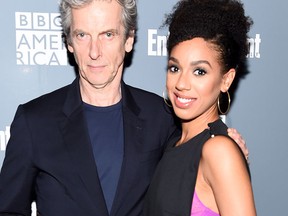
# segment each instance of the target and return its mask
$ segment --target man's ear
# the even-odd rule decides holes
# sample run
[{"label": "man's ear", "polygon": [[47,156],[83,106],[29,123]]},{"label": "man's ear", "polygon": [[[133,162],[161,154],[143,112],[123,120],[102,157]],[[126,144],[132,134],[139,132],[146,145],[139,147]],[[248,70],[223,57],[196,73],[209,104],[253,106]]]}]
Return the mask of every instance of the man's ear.
[{"label": "man's ear", "polygon": [[69,52],[74,53],[74,49],[72,45],[69,43],[68,42],[67,47],[69,51]]},{"label": "man's ear", "polygon": [[134,29],[132,32],[131,30],[127,39],[126,38],[125,46],[125,50],[128,54],[133,48],[134,42],[135,35],[134,37],[135,32]]},{"label": "man's ear", "polygon": [[228,72],[224,74],[223,79],[222,85],[221,87],[221,91],[224,92],[228,91],[228,90],[230,87],[236,75],[236,72],[235,68],[231,68]]}]

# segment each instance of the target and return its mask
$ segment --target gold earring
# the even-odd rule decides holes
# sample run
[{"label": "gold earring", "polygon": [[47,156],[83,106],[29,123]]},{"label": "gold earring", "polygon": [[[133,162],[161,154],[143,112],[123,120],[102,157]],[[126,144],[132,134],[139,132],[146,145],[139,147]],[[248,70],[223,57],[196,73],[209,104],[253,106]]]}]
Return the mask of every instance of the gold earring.
[{"label": "gold earring", "polygon": [[163,91],[162,94],[165,104],[169,107],[172,107],[171,103],[170,105],[169,102],[168,103],[169,99],[167,96],[168,100],[167,98],[166,100],[165,91]]},{"label": "gold earring", "polygon": [[220,95],[219,95],[217,103],[218,108],[219,112],[223,115],[226,115],[230,109],[230,106],[231,100],[229,92],[227,90],[226,94],[227,94],[228,103],[227,108],[225,112],[222,111],[220,105]]}]

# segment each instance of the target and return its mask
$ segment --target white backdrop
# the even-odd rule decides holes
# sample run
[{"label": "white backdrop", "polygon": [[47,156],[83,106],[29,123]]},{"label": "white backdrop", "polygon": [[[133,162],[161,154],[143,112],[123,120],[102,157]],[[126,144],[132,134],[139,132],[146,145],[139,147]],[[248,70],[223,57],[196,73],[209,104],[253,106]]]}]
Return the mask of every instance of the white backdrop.
[{"label": "white backdrop", "polygon": [[[253,0],[255,1],[244,0],[246,11],[254,20],[254,25],[249,34],[251,45],[248,60],[250,73],[241,81],[237,90],[232,108],[226,119],[229,126],[237,128],[246,139],[250,152],[251,171],[257,210],[259,216],[283,215],[286,211],[288,188],[287,184],[288,180],[287,166],[288,162],[288,142],[286,137],[288,104],[287,97],[287,86],[288,76],[286,64],[288,60],[287,52],[288,48],[288,22],[288,2],[283,0],[267,1]],[[0,89],[0,167],[4,157],[6,145],[10,135],[9,128],[18,104],[26,102],[38,96],[70,83],[75,77],[74,69],[67,63],[66,51],[60,40],[61,29],[59,25],[57,0],[16,0],[7,2],[0,8],[0,25],[2,31],[0,35],[1,46],[0,53],[1,64]],[[165,13],[169,11],[178,0],[138,0],[139,20],[138,38],[135,47],[132,63],[126,70],[124,74],[124,80],[130,84],[156,93],[161,95],[165,85],[165,68],[166,60],[165,41],[166,29],[159,29]]]}]

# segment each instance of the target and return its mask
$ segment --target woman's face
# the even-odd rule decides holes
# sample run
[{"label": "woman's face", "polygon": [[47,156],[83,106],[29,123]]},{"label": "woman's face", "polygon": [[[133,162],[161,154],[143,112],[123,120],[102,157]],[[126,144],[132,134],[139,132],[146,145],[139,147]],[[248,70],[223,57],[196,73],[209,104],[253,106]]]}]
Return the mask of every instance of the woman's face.
[{"label": "woman's face", "polygon": [[220,91],[226,92],[233,80],[236,71],[233,68],[223,75],[219,59],[219,52],[215,51],[215,46],[201,38],[193,38],[193,39],[182,42],[173,47],[169,58],[166,85],[168,94],[175,112],[178,117],[183,120],[189,121],[201,116],[217,115],[217,101]]}]

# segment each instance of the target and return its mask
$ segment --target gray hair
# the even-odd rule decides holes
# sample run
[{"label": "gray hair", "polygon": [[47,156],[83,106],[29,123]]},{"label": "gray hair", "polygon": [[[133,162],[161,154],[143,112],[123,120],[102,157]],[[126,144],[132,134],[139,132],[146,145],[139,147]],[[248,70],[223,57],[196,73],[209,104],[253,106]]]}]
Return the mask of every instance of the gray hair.
[{"label": "gray hair", "polygon": [[[71,10],[74,8],[81,8],[97,0],[61,0],[60,5],[60,11],[62,23],[63,32],[65,36],[68,43],[72,42],[71,41],[70,29],[72,20],[71,14]],[[134,36],[134,34],[137,29],[137,11],[136,0],[116,0],[122,7],[122,20],[125,31],[125,37],[127,38],[130,36]],[[108,1],[113,1],[111,0],[105,0]]]}]

